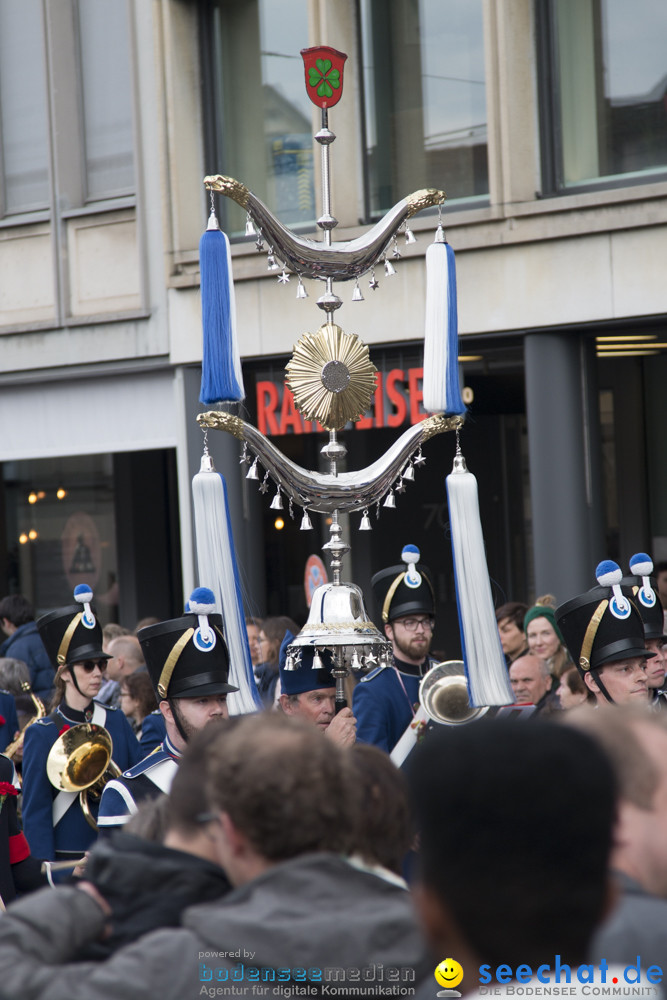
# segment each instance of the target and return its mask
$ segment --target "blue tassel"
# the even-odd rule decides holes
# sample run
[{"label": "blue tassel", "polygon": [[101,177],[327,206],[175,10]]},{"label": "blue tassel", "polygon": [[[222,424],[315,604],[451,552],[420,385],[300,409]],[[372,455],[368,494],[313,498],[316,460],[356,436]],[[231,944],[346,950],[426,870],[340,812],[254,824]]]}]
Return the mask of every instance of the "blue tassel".
[{"label": "blue tassel", "polygon": [[200,260],[203,342],[202,378],[200,393],[200,403],[211,404],[221,401],[239,402],[245,397],[235,325],[235,306],[229,240],[217,227],[217,219],[212,215],[206,232],[202,235],[199,246]]},{"label": "blue tassel", "polygon": [[426,253],[426,292],[423,393],[424,407],[430,412],[451,415],[462,415],[466,409],[461,396],[458,366],[458,325],[455,256],[451,246],[444,242],[437,241],[429,246]]}]

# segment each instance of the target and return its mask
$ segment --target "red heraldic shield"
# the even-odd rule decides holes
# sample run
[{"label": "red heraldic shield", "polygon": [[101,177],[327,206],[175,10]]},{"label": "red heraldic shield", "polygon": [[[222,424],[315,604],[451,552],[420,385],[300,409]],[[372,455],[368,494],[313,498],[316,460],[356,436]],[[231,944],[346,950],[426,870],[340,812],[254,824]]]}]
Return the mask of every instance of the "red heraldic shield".
[{"label": "red heraldic shield", "polygon": [[343,70],[347,55],[333,48],[326,46],[318,46],[300,50],[304,62],[306,90],[309,98],[314,104],[322,109],[327,109],[336,105],[342,96],[343,88]]}]

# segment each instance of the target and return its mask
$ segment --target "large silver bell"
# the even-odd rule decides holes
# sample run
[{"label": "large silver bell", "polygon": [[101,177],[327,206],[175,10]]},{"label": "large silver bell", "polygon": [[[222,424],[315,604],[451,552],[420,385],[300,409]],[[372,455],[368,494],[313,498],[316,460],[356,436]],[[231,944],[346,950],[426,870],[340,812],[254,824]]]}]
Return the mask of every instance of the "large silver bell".
[{"label": "large silver bell", "polygon": [[361,659],[372,652],[378,660],[391,648],[385,636],[381,634],[369,617],[364,604],[362,591],[357,585],[349,583],[327,583],[317,588],[313,594],[307,622],[290,645],[290,649],[324,647],[335,650],[341,647],[354,647],[344,654],[351,667],[355,649],[357,655],[354,661],[354,668],[361,666]]}]

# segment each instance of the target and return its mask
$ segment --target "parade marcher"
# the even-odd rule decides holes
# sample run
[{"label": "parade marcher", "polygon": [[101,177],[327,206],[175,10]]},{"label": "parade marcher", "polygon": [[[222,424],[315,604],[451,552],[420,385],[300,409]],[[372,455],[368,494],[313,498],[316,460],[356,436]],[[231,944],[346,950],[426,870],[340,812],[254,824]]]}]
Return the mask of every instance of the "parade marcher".
[{"label": "parade marcher", "polygon": [[[25,730],[23,757],[23,826],[34,856],[44,859],[66,859],[83,854],[96,838],[96,830],[86,816],[80,794],[76,792],[59,790],[52,784],[47,772],[47,760],[52,747],[64,732],[83,723],[89,723],[106,729],[113,743],[113,761],[121,770],[130,766],[139,759],[139,744],[122,712],[103,706],[94,700],[102,682],[108,657],[102,650],[102,630],[91,606],[93,593],[86,585],[78,585],[73,593],[77,604],[55,610],[40,618],[37,624],[42,641],[57,669],[55,678],[56,692],[50,714],[36,721]],[[92,821],[96,820],[98,803],[89,795],[87,801]]]},{"label": "parade marcher", "polygon": [[378,746],[387,752],[391,751],[413,719],[418,701],[419,684],[422,677],[435,662],[429,656],[435,617],[435,600],[433,586],[425,569],[418,566],[419,551],[415,545],[406,545],[402,552],[403,565],[392,566],[375,574],[371,582],[385,632],[393,646],[393,663],[387,667],[380,666],[364,676],[354,690],[352,710],[357,719],[357,740]]},{"label": "parade marcher", "polygon": [[646,670],[650,705],[657,710],[667,710],[667,691],[663,690],[665,686],[665,675],[667,667],[667,657],[662,646],[667,640],[665,633],[663,606],[657,590],[651,579],[654,569],[652,559],[644,553],[637,553],[630,559],[630,571],[632,575],[623,579],[622,583],[632,589],[635,603],[643,620],[646,647],[651,655],[646,664]]},{"label": "parade marcher", "polygon": [[282,643],[279,661],[281,692],[279,703],[285,715],[302,718],[316,725],[327,736],[342,746],[354,744],[356,737],[356,720],[350,708],[346,707],[335,713],[336,683],[330,671],[330,654],[325,651],[319,653],[323,663],[321,669],[313,669],[314,651],[303,647],[300,663],[296,669],[285,670],[286,650],[295,637],[288,631]]},{"label": "parade marcher", "polygon": [[166,729],[166,737],[158,748],[118,778],[107,783],[102,796],[98,821],[101,830],[106,832],[124,825],[132,814],[136,814],[139,802],[168,792],[189,738],[209,723],[227,719],[226,694],[238,689],[228,683],[229,667],[228,653],[222,630],[222,616],[214,613],[215,597],[208,588],[197,588],[189,598],[189,612],[177,619],[167,620],[140,630],[138,635]]},{"label": "parade marcher", "polygon": [[597,566],[596,575],[599,586],[566,602],[556,610],[556,619],[572,657],[588,688],[600,705],[609,702],[620,704],[635,700],[646,705],[648,696],[646,660],[652,656],[645,645],[643,621],[635,603],[632,588],[621,586],[622,571],[616,563],[607,559]]},{"label": "parade marcher", "polygon": [[17,802],[20,786],[12,760],[0,754],[0,909],[10,903],[17,895],[29,892],[46,884],[46,876],[41,873],[41,863],[31,856],[27,839],[21,830],[17,815]]}]

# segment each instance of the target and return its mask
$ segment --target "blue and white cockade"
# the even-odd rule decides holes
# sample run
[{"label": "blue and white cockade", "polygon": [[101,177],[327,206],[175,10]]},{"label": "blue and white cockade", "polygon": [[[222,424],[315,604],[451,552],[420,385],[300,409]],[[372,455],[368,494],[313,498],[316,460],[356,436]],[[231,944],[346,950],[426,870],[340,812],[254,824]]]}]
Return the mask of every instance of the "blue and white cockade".
[{"label": "blue and white cockade", "polygon": [[407,586],[413,589],[420,587],[422,582],[422,577],[416,567],[416,565],[420,558],[420,551],[418,547],[412,544],[408,544],[402,548],[401,557],[402,561],[407,564],[407,570],[405,574],[404,581]]},{"label": "blue and white cockade", "polygon": [[645,553],[636,553],[630,560],[630,570],[633,575],[642,577],[642,585],[637,594],[639,600],[644,607],[651,608],[655,606],[656,602],[656,595],[651,583],[650,577],[653,572],[654,568],[653,562],[650,556]]},{"label": "blue and white cockade", "polygon": [[96,618],[92,611],[90,604],[93,598],[93,593],[90,587],[85,584],[80,584],[75,587],[73,594],[75,600],[79,603],[83,604],[83,609],[81,622],[87,629],[94,629],[96,622]]},{"label": "blue and white cockade", "polygon": [[216,634],[208,620],[208,615],[214,613],[216,609],[216,601],[215,596],[209,588],[199,587],[192,592],[188,602],[189,612],[198,616],[199,626],[195,631],[192,641],[198,650],[205,653],[210,651],[216,646]]},{"label": "blue and white cockade", "polygon": [[623,594],[620,586],[623,575],[619,565],[611,560],[604,560],[597,565],[596,572],[596,578],[601,587],[610,587],[613,593],[609,605],[610,612],[619,620],[626,620],[631,615],[631,605],[629,601]]}]

